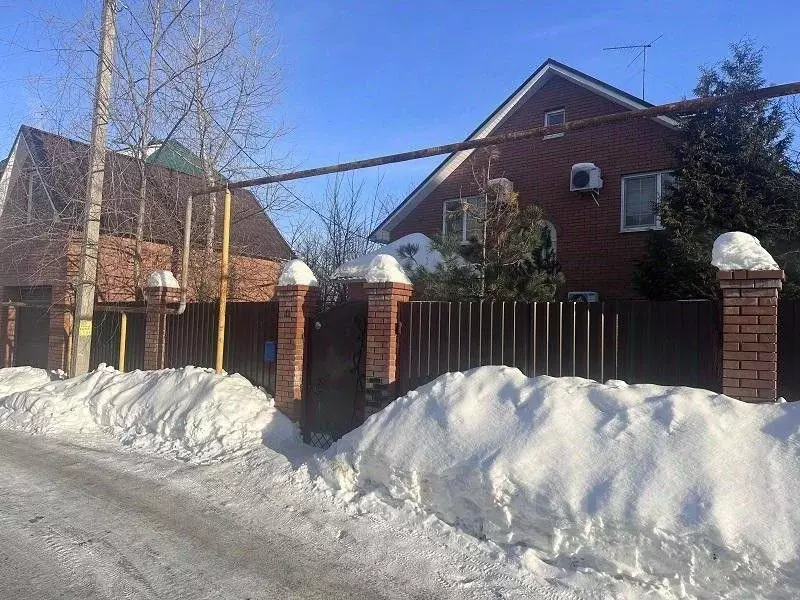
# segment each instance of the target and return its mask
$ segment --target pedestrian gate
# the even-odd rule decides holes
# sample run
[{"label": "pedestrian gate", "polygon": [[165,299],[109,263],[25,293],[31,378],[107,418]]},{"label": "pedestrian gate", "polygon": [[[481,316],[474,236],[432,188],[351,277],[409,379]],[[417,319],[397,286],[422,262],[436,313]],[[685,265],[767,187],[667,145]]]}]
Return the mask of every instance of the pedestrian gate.
[{"label": "pedestrian gate", "polygon": [[325,449],[343,435],[360,425],[363,420],[365,389],[365,366],[367,307],[366,301],[352,301],[329,309],[309,321],[306,326],[307,336],[305,386],[303,398],[303,434],[306,442]]}]

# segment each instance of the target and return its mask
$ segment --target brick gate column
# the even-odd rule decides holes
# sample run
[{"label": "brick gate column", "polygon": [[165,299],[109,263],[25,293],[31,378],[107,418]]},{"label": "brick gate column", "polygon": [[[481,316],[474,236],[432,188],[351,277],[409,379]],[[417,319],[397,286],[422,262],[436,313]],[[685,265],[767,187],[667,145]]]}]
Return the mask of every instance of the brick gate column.
[{"label": "brick gate column", "polygon": [[276,289],[276,295],[279,306],[278,319],[278,337],[275,394],[275,405],[281,412],[294,421],[299,421],[302,416],[302,400],[305,366],[304,362],[306,349],[306,324],[319,310],[319,298],[318,282],[312,271],[303,261],[295,259],[286,264],[280,277]]},{"label": "brick gate column", "polygon": [[405,283],[388,282],[364,283],[368,306],[366,364],[366,417],[380,410],[395,398],[395,386],[397,378],[398,334],[398,304],[409,301],[413,292],[413,285]]},{"label": "brick gate column", "polygon": [[[0,309],[0,367],[12,367],[14,359],[14,350],[16,326],[16,308],[12,306],[2,306]],[[9,297],[4,288],[0,288],[0,301],[8,301]]]},{"label": "brick gate column", "polygon": [[[159,370],[165,368],[166,350],[166,310],[169,304],[180,302],[181,289],[172,285],[148,285],[144,290],[147,304],[146,309],[143,370]],[[151,275],[148,284],[159,280]],[[169,271],[170,277],[174,278]]]},{"label": "brick gate column", "polygon": [[298,421],[301,417],[301,402],[303,391],[306,324],[319,310],[319,292],[316,286],[295,284],[297,285],[280,285],[276,288],[279,307],[275,398],[276,407],[293,421]]},{"label": "brick gate column", "polygon": [[718,271],[719,284],[722,289],[723,357],[723,394],[748,402],[774,402],[777,397],[777,320],[778,294],[785,276],[783,270],[735,270],[737,271]]}]

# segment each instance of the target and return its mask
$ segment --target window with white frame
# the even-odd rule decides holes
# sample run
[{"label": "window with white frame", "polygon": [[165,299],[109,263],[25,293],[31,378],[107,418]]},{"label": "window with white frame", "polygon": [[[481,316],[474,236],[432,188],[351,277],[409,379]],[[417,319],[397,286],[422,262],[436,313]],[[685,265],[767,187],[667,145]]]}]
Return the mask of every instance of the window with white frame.
[{"label": "window with white frame", "polygon": [[482,211],[483,201],[482,197],[470,197],[444,201],[443,209],[443,232],[444,236],[455,235],[461,242],[466,242],[472,239],[480,239],[482,226],[479,217]]},{"label": "window with white frame", "polygon": [[[563,125],[565,122],[565,109],[561,109],[553,110],[545,112],[544,119],[544,126],[550,126]],[[557,132],[559,133],[554,133],[543,136],[543,140],[562,137],[565,132]]]},{"label": "window with white frame", "polygon": [[621,231],[640,231],[660,228],[659,207],[662,196],[674,183],[674,175],[668,171],[623,176],[622,181],[621,224]]},{"label": "window with white frame", "polygon": [[544,119],[544,125],[547,126],[563,125],[565,122],[565,109],[561,108],[562,109],[553,110],[545,112]]}]

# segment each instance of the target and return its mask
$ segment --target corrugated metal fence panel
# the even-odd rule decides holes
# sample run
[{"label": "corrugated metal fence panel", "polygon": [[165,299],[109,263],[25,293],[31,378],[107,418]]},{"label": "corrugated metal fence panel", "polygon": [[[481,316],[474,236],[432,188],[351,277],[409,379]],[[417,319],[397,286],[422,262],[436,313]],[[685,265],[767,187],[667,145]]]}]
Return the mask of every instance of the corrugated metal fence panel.
[{"label": "corrugated metal fence panel", "polygon": [[778,314],[778,394],[790,401],[800,401],[800,300],[780,300]]},{"label": "corrugated metal fence panel", "polygon": [[716,302],[695,301],[689,302],[641,302],[621,303],[617,305],[619,350],[618,377],[630,383],[651,383],[665,385],[681,385],[721,391],[721,332],[719,306]]},{"label": "corrugated metal fence panel", "polygon": [[[277,329],[278,307],[276,302],[237,302],[228,304],[226,314],[226,332],[223,368],[228,372],[241,374],[254,384],[264,387],[269,393],[274,393],[276,370],[275,361],[266,355],[266,343],[277,341]],[[218,302],[189,303],[183,315],[170,315],[167,322],[166,365],[175,368],[191,365],[205,367],[215,366]]]},{"label": "corrugated metal fence panel", "polygon": [[644,382],[695,386],[718,390],[720,383],[720,354],[718,305],[709,302],[554,303],[488,302],[410,302],[400,306],[399,392],[403,392],[423,384],[448,371],[461,371],[484,365],[505,365],[517,367],[527,375],[576,376],[598,380],[623,379],[631,383]]},{"label": "corrugated metal fence panel", "polygon": [[[90,368],[95,369],[99,364],[105,363],[118,369],[121,319],[122,315],[118,312],[95,311],[92,335],[92,351],[90,357]],[[127,320],[125,372],[143,369],[144,363],[144,349],[145,315],[141,313],[127,313]],[[120,307],[128,306],[135,307],[143,307],[142,303],[127,303],[125,304],[113,304]]]}]

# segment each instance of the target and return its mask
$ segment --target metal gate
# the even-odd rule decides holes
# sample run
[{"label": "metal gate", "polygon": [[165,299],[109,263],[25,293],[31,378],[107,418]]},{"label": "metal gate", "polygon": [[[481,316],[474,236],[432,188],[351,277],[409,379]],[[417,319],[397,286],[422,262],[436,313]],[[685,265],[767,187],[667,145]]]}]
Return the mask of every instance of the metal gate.
[{"label": "metal gate", "polygon": [[322,313],[308,323],[306,327],[307,334],[305,388],[303,399],[303,433],[305,442],[325,449],[339,438],[362,423],[364,410],[366,331],[367,321],[367,303],[363,301],[353,301],[335,307]]},{"label": "metal gate", "polygon": [[29,366],[47,369],[48,361],[50,318],[48,307],[31,306],[17,308],[16,317],[16,329],[15,333],[16,345],[14,364],[18,366]]}]

